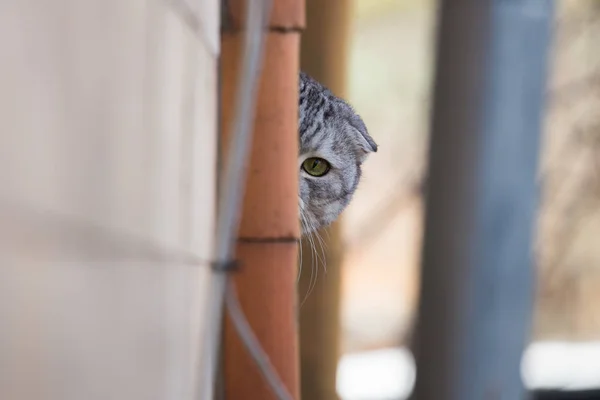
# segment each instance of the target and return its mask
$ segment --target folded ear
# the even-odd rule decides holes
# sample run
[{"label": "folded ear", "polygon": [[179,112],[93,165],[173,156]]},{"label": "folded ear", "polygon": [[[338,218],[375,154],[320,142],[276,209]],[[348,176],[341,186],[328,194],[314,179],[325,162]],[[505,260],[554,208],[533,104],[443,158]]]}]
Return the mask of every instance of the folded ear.
[{"label": "folded ear", "polygon": [[357,114],[353,114],[348,121],[353,135],[354,134],[359,148],[363,153],[361,157],[361,162],[365,159],[368,154],[372,152],[377,152],[378,147],[376,143],[373,139],[369,134],[365,124],[362,120]]}]

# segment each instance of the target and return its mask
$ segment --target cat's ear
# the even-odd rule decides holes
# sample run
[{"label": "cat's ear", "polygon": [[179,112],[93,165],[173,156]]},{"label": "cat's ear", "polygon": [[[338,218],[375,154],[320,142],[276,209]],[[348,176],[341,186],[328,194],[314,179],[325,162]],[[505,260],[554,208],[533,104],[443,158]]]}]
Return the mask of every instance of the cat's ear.
[{"label": "cat's ear", "polygon": [[361,163],[369,153],[373,152],[377,152],[378,147],[376,143],[373,139],[369,134],[365,124],[362,120],[358,115],[354,114],[349,120],[349,124],[353,133],[356,137],[357,143],[360,149],[363,153],[361,159]]}]

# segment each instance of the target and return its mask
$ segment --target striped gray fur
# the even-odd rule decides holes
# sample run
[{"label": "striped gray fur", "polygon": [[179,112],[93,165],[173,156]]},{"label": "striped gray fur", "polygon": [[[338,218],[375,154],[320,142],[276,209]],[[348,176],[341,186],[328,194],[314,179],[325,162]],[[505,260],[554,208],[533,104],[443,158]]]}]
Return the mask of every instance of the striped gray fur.
[{"label": "striped gray fur", "polygon": [[[306,74],[301,71],[299,83],[299,138],[300,142],[299,157],[300,182],[299,193],[300,216],[303,235],[312,232],[333,222],[349,203],[360,181],[362,164],[370,152],[377,152],[377,145],[370,136],[362,119],[346,101],[333,95],[328,89]],[[323,177],[310,176],[302,167],[304,160],[312,157],[318,157],[326,160],[332,167]]]}]

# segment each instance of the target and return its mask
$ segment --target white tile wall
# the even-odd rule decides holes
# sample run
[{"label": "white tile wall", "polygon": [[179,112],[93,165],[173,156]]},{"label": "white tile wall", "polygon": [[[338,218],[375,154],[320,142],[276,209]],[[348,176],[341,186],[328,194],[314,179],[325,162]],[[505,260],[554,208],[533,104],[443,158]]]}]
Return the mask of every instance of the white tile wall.
[{"label": "white tile wall", "polygon": [[210,256],[215,209],[216,137],[216,58],[218,51],[218,0],[199,0],[195,11],[203,33],[191,29],[167,0],[57,0],[50,2],[6,0],[0,6],[0,198],[0,398],[26,400],[191,399],[197,366],[208,270],[205,266],[189,266],[176,256],[185,253],[206,261]]}]

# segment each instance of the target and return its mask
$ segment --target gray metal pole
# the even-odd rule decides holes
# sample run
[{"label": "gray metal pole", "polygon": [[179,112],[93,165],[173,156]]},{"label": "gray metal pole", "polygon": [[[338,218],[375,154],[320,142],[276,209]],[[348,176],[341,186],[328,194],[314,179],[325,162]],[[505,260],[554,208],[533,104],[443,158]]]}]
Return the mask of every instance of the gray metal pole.
[{"label": "gray metal pole", "polygon": [[554,0],[441,0],[432,123],[421,292],[416,348],[417,372],[415,398],[419,400],[517,400],[525,397],[520,375],[521,355],[527,340],[532,314],[533,280],[531,243],[537,199],[536,177],[546,78],[546,65],[553,20]]}]

